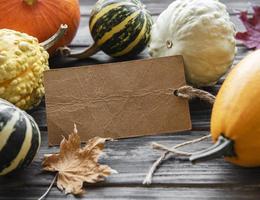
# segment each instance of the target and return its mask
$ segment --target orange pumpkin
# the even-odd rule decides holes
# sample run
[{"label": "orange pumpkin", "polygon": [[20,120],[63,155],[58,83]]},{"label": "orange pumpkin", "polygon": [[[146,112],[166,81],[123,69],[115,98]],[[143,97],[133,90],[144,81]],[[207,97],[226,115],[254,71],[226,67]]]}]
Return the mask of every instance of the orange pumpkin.
[{"label": "orange pumpkin", "polygon": [[54,34],[60,26],[60,24],[67,24],[69,28],[64,38],[48,51],[52,54],[57,48],[62,46],[67,45],[71,42],[75,35],[79,25],[80,17],[79,3],[78,0],[1,0],[0,7],[0,29],[5,28],[14,30],[26,33],[37,38],[41,42],[45,41],[49,38]]},{"label": "orange pumpkin", "polygon": [[239,63],[228,75],[217,96],[213,108],[211,120],[211,134],[215,144],[211,147],[201,152],[196,153],[191,156],[190,160],[194,162],[220,156],[224,156],[226,160],[237,165],[248,167],[253,167],[260,166],[260,86],[260,50],[257,50],[250,54]]}]

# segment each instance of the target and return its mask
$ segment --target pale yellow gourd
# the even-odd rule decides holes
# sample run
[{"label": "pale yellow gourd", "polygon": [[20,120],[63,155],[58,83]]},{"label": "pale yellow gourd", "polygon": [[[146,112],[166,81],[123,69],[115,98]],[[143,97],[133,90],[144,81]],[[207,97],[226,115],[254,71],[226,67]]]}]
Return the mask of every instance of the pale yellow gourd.
[{"label": "pale yellow gourd", "polygon": [[196,86],[203,86],[214,85],[223,74],[225,74],[228,69],[232,64],[236,51],[235,34],[235,30],[225,6],[217,0],[176,0],[159,16],[152,28],[151,39],[149,46],[149,52],[152,57],[158,57],[176,55],[182,55],[184,58],[186,77],[188,82]]}]

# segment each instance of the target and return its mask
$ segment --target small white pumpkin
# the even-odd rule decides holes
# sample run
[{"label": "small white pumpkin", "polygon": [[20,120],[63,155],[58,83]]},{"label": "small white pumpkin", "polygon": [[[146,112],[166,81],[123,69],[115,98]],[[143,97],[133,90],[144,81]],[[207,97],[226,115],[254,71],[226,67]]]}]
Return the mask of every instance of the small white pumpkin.
[{"label": "small white pumpkin", "polygon": [[149,52],[152,57],[158,57],[176,55],[182,55],[184,58],[186,77],[187,81],[195,86],[205,86],[214,85],[222,75],[226,73],[233,61],[236,53],[235,30],[234,26],[230,19],[229,15],[224,4],[221,3],[217,0],[176,0],[158,17],[157,22],[152,26],[151,40],[149,46]]}]

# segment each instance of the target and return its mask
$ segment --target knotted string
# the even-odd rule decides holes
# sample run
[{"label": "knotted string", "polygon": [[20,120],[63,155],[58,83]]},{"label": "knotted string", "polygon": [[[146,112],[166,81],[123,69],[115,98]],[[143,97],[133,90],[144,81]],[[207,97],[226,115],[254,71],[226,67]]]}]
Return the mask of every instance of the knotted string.
[{"label": "knotted string", "polygon": [[215,96],[206,91],[192,87],[192,86],[185,85],[174,91],[174,94],[177,96],[187,99],[192,100],[190,99],[198,98],[202,100],[211,104],[214,104],[215,98]]},{"label": "knotted string", "polygon": [[[157,143],[152,143],[153,148],[162,150],[164,151],[160,157],[154,162],[146,176],[143,182],[143,184],[144,184],[148,185],[152,183],[152,177],[155,172],[161,163],[169,158],[168,156],[173,153],[176,154],[188,155],[190,154],[182,151],[180,151],[176,150],[176,149],[189,144],[193,144],[204,140],[208,138],[210,138],[210,134],[205,136],[189,141],[179,144],[176,145],[171,148],[168,148],[164,146]],[[190,100],[196,98],[198,98],[202,100],[211,104],[214,104],[215,100],[215,96],[206,91],[195,88],[191,86],[186,85],[179,88],[173,92],[173,94],[179,97]]]}]

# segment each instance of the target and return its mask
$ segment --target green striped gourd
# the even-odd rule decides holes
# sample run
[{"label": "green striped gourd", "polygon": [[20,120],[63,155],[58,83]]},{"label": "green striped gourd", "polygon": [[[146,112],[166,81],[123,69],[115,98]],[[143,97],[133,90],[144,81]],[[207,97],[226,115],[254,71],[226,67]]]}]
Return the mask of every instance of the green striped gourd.
[{"label": "green striped gourd", "polygon": [[138,54],[145,49],[150,39],[150,34],[152,23],[152,19],[150,15],[142,3],[138,0],[99,0],[94,7],[91,13],[89,24],[90,31],[93,39],[94,43],[91,47],[80,53],[72,53],[67,49],[61,53],[63,53],[68,56],[83,59],[88,57],[94,54],[100,50],[113,57],[119,57],[134,56]]},{"label": "green striped gourd", "polygon": [[0,176],[5,175],[16,170],[29,165],[33,159],[37,152],[39,148],[41,140],[40,133],[39,129],[36,123],[30,115],[16,107],[12,104],[4,100],[0,99]]}]

